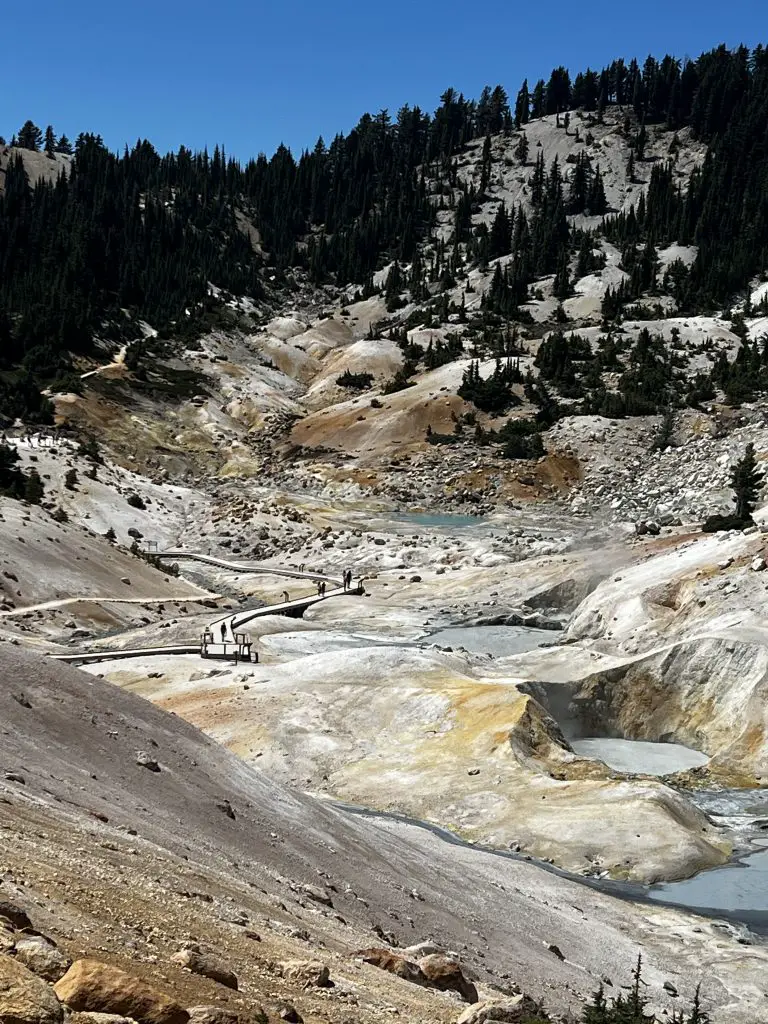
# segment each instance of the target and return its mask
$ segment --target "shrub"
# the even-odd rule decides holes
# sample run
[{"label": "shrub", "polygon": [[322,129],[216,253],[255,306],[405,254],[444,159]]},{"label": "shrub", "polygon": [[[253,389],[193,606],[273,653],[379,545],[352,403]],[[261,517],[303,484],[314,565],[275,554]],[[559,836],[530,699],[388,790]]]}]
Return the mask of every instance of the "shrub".
[{"label": "shrub", "polygon": [[132,507],[141,510],[143,510],[147,507],[144,501],[139,495],[134,492],[129,495],[127,499],[127,503]]},{"label": "shrub", "polygon": [[746,519],[741,518],[735,514],[715,514],[708,517],[702,525],[702,532],[711,533],[721,531],[738,530],[742,530],[754,525],[751,516]]},{"label": "shrub", "polygon": [[387,395],[403,390],[414,385],[415,382],[411,381],[410,377],[416,372],[416,368],[414,364],[407,360],[401,369],[398,370],[393,378],[386,382],[382,388],[382,394]]},{"label": "shrub", "polygon": [[359,373],[351,373],[348,369],[336,379],[336,384],[341,387],[361,391],[367,390],[371,385],[374,379],[372,374],[367,372]]},{"label": "shrub", "polygon": [[95,463],[103,463],[103,458],[100,452],[99,445],[95,438],[92,437],[81,442],[78,448],[78,455],[89,458]]},{"label": "shrub", "polygon": [[33,468],[27,477],[24,493],[24,498],[28,503],[38,505],[40,504],[44,493],[44,488],[37,470]]}]

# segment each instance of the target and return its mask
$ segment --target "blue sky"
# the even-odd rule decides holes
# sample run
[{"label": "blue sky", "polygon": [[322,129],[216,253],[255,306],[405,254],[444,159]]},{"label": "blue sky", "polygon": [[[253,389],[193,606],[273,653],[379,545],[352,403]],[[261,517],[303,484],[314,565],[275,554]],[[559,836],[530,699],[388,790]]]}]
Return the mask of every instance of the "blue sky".
[{"label": "blue sky", "polygon": [[765,19],[765,0],[652,0],[630,5],[611,0],[530,2],[447,0],[391,0],[374,4],[349,0],[262,2],[258,0],[135,0],[119,3],[90,0],[38,0],[10,5],[3,16],[3,83],[0,87],[0,133],[9,137],[27,117],[74,137],[81,129],[99,132],[113,149],[144,136],[163,151],[184,144],[196,149],[220,143],[242,160],[261,151],[271,153],[282,140],[296,152],[313,145],[319,133],[329,141],[337,131],[349,131],[363,112],[387,108],[393,113],[406,101],[432,111],[447,85],[476,97],[484,84],[501,82],[513,97],[523,78],[546,77],[553,65],[600,67],[616,56],[695,55],[719,43],[756,45]]}]

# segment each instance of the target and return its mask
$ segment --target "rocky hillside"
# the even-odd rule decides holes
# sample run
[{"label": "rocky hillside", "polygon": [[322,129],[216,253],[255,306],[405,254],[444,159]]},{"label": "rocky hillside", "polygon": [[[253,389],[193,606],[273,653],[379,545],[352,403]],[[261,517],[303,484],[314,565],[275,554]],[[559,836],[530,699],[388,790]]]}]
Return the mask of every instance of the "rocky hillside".
[{"label": "rocky hillside", "polygon": [[[3,1020],[61,1021],[60,1002],[34,976],[55,984],[55,995],[74,1010],[115,1012],[141,1021],[184,1020],[187,1006],[194,1022],[270,1020],[384,1021],[396,1011],[414,1021],[453,1021],[476,995],[512,1006],[521,983],[555,1013],[576,1005],[600,977],[627,978],[638,948],[624,933],[637,911],[594,893],[587,920],[579,887],[526,865],[453,849],[427,834],[344,815],[271,781],[178,719],[96,679],[4,647],[0,677],[3,773],[0,777],[0,845],[3,857],[0,976],[12,985],[0,994]],[[646,935],[644,959],[654,1001],[669,998],[662,989],[674,962],[678,986],[700,976],[708,925],[692,930],[665,910],[653,935]],[[728,1003],[729,971],[721,966],[718,980],[705,979],[705,991],[719,1004]],[[678,934],[672,959],[663,939],[664,930]],[[477,1008],[461,1021],[481,1020]],[[733,1020],[724,1005],[719,1020]]]}]

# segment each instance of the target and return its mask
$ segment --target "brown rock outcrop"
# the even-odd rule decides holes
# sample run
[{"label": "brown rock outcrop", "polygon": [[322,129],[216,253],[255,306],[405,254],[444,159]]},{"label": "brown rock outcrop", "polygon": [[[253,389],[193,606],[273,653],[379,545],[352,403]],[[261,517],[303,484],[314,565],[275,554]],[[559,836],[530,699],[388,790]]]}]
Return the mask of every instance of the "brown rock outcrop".
[{"label": "brown rock outcrop", "polygon": [[189,1016],[185,1009],[146,982],[120,969],[95,960],[83,959],[75,962],[53,988],[60,1001],[74,1010],[102,1012],[120,1015],[132,1018],[140,1024],[187,1024]]},{"label": "brown rock outcrop", "polygon": [[50,987],[10,956],[0,955],[0,1021],[4,1024],[59,1024],[63,1019],[63,1008]]}]

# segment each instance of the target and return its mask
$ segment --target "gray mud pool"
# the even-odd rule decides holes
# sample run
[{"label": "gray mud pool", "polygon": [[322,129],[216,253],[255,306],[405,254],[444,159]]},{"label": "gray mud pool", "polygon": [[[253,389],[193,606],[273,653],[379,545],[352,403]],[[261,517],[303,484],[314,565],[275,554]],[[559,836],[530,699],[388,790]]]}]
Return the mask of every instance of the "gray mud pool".
[{"label": "gray mud pool", "polygon": [[658,775],[664,775],[704,765],[710,760],[705,754],[679,744],[650,742],[610,738],[588,738],[570,741],[574,751],[584,757],[601,761],[617,771]]},{"label": "gray mud pool", "polygon": [[520,654],[537,648],[543,644],[557,643],[561,632],[518,626],[495,625],[497,626],[479,626],[451,627],[437,631],[425,638],[427,642],[435,643],[443,647],[463,648],[474,653],[488,654],[498,657]]}]

